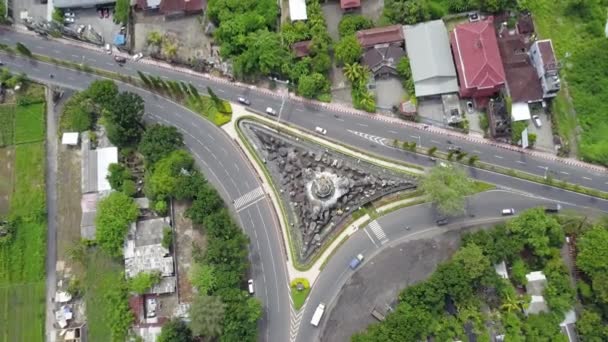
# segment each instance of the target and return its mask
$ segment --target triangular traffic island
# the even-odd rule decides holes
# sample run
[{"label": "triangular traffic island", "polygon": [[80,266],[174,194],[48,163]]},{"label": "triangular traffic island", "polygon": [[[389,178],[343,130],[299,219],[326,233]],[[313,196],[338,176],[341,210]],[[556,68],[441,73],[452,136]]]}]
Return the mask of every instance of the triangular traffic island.
[{"label": "triangular traffic island", "polygon": [[387,195],[415,189],[417,184],[414,176],[385,168],[359,159],[355,154],[349,155],[326,147],[303,135],[294,135],[284,130],[278,131],[256,121],[244,119],[238,123],[242,135],[265,168],[277,196],[281,200],[289,229],[289,234],[298,264],[304,265],[314,260],[315,255],[324,249],[324,244],[329,243],[349,222],[350,215],[365,205]]}]

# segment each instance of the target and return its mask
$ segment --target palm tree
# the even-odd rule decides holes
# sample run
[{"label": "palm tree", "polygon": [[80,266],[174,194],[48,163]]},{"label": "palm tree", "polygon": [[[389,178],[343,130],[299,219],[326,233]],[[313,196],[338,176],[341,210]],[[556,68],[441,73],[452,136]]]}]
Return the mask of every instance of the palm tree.
[{"label": "palm tree", "polygon": [[360,64],[355,62],[355,63],[350,64],[346,64],[343,69],[345,77],[350,81],[348,82],[354,83],[361,78],[364,74],[364,69]]},{"label": "palm tree", "polygon": [[529,302],[524,297],[520,296],[518,296],[514,297],[509,294],[507,294],[505,299],[502,305],[501,304],[501,308],[509,313],[510,313],[514,311],[522,311],[529,307]]},{"label": "palm tree", "polygon": [[222,329],[222,322],[224,318],[225,310],[226,306],[219,297],[214,296],[199,295],[195,299],[190,308],[189,313],[191,321],[190,326],[194,336],[215,337],[220,336]]},{"label": "palm tree", "polygon": [[361,94],[361,97],[359,102],[361,107],[365,110],[369,112],[370,112],[374,111],[375,107],[375,100],[374,96],[371,92],[367,91],[366,91]]}]

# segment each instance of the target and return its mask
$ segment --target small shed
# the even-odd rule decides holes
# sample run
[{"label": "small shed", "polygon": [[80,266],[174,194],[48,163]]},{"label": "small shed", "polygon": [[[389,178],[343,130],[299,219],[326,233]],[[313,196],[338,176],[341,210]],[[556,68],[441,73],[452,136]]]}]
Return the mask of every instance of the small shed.
[{"label": "small shed", "polygon": [[67,132],[62,135],[62,145],[65,145],[74,146],[78,145],[79,137],[79,133],[77,132]]}]

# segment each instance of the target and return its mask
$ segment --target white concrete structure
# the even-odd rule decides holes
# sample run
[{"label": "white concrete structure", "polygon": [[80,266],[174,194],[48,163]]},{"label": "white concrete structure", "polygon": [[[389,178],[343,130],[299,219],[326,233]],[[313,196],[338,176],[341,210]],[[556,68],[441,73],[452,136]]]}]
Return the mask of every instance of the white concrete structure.
[{"label": "white concrete structure", "polygon": [[79,135],[79,133],[77,132],[67,132],[62,135],[62,144],[65,145],[69,145],[73,146],[78,145]]},{"label": "white concrete structure", "polygon": [[289,0],[289,12],[291,21],[307,20],[307,16],[306,1],[304,0]]}]

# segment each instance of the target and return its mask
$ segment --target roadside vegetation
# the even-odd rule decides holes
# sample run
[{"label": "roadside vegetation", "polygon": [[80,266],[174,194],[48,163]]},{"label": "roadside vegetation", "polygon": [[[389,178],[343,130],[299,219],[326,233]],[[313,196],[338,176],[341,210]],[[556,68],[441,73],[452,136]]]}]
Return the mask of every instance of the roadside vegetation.
[{"label": "roadside vegetation", "polygon": [[0,328],[0,341],[42,341],[44,337],[45,275],[46,217],[45,178],[44,117],[44,87],[22,80],[22,87],[16,94],[16,98],[10,98],[11,103],[0,104],[0,143],[0,169],[5,169],[7,178],[0,180],[0,184],[7,182],[6,186],[0,186],[0,196],[8,199],[8,211],[4,212],[0,206],[0,323]]},{"label": "roadside vegetation", "polygon": [[[404,341],[424,340],[431,337],[437,340],[465,340],[470,333],[475,334],[478,340],[490,340],[490,334],[505,334],[505,340],[522,341],[567,341],[567,337],[561,333],[559,324],[564,318],[564,314],[574,306],[576,293],[571,284],[568,271],[559,253],[564,241],[564,230],[557,217],[547,215],[542,208],[528,210],[505,224],[500,224],[489,230],[482,230],[464,235],[462,245],[449,262],[442,263],[428,280],[406,288],[399,294],[399,303],[393,312],[389,314],[384,322],[372,325],[365,331],[352,336],[354,342],[399,340]],[[543,294],[550,312],[526,315],[523,311],[529,307],[530,297],[516,289],[526,284],[525,274],[532,271],[543,271],[548,280]],[[493,265],[506,261],[510,272],[508,280],[501,278],[494,269]]]},{"label": "roadside vegetation", "polygon": [[310,284],[308,280],[304,278],[294,278],[290,284],[291,296],[295,310],[300,310],[306,301],[308,295],[310,291]]},{"label": "roadside vegetation", "polygon": [[[243,290],[245,284],[245,272],[248,268],[247,251],[248,239],[232,219],[220,196],[196,168],[192,156],[185,150],[182,136],[175,128],[158,125],[145,126],[143,120],[143,101],[137,94],[119,91],[113,81],[96,81],[83,93],[93,128],[100,116],[112,143],[120,148],[121,161],[137,156],[143,156],[145,165],[144,192],[151,202],[151,208],[160,215],[167,215],[172,200],[188,201],[192,203],[186,214],[207,237],[207,247],[195,255],[191,283],[199,291],[190,308],[190,321],[187,326],[191,335],[208,339],[215,338],[230,341],[254,341],[257,337],[257,323],[262,311],[261,303]],[[95,322],[90,328],[90,339],[94,341],[107,340],[109,330],[113,340],[124,340],[133,319],[127,300],[130,293],[142,293],[158,281],[158,274],[145,274],[126,281],[123,271],[122,257],[122,247],[129,224],[136,219],[138,211],[131,197],[136,194],[132,189],[134,174],[127,164],[121,163],[110,165],[109,183],[115,191],[98,203],[98,211],[96,219],[97,239],[78,246],[70,253],[76,258],[82,260],[86,270],[84,295],[87,302],[87,317]],[[181,324],[170,324],[167,330],[178,330],[162,333],[169,335],[183,332]],[[218,97],[209,90],[211,102]],[[107,274],[108,279],[99,279]]]}]

